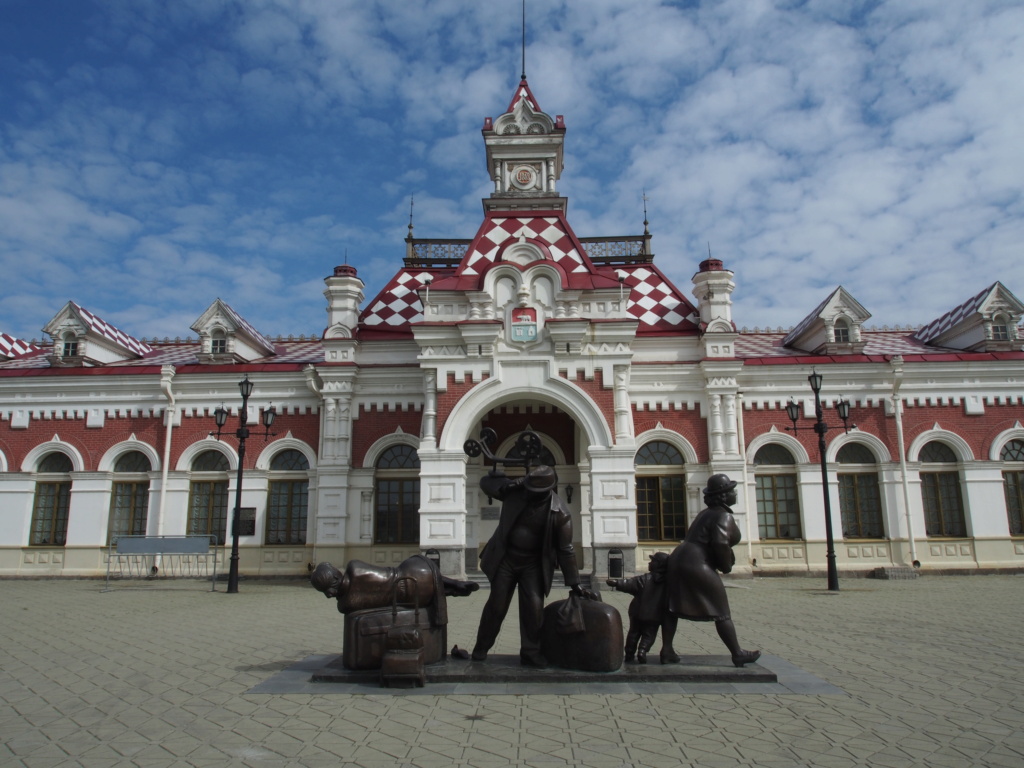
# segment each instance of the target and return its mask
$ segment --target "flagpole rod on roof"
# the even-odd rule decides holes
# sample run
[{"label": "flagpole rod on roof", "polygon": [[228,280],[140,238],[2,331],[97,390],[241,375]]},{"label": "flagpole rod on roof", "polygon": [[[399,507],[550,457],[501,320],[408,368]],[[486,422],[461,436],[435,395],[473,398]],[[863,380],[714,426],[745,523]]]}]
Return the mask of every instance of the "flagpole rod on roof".
[{"label": "flagpole rod on roof", "polygon": [[526,80],[525,54],[526,44],[526,0],[523,0],[522,5],[522,70],[521,79]]}]

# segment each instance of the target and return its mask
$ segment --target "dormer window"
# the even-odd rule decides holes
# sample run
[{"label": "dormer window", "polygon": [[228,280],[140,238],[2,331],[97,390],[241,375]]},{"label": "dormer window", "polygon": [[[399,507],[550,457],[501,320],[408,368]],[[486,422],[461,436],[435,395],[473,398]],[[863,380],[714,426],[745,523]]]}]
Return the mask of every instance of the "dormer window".
[{"label": "dormer window", "polygon": [[197,356],[200,363],[207,364],[221,364],[235,362],[248,362],[256,359],[273,356],[276,352],[273,343],[259,332],[221,299],[216,299],[206,311],[190,327],[198,333],[202,341],[202,351]]},{"label": "dormer window", "polygon": [[52,338],[52,351],[46,357],[51,366],[66,367],[95,366],[141,358],[153,350],[149,345],[125,333],[74,302],[68,302],[42,330]]},{"label": "dormer window", "polygon": [[62,339],[62,358],[67,358],[76,357],[78,354],[78,337],[72,333],[66,333]]},{"label": "dormer window", "polygon": [[996,282],[962,304],[933,321],[915,333],[916,339],[930,346],[982,352],[998,352],[1013,351],[1019,345],[1017,326],[1024,313],[1024,304],[1000,283]]},{"label": "dormer window", "polygon": [[866,343],[861,336],[861,328],[870,315],[864,307],[840,285],[836,290],[796,326],[783,340],[784,345],[815,354],[838,355],[857,354],[862,353]]}]

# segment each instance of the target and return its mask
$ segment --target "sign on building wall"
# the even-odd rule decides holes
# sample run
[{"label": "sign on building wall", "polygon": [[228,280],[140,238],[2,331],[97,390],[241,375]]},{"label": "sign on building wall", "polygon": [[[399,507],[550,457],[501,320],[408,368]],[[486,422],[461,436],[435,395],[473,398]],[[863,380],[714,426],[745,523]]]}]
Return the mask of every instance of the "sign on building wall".
[{"label": "sign on building wall", "polygon": [[[256,535],[256,511],[254,507],[241,507],[239,510],[239,536],[252,536]],[[231,520],[233,521],[233,511]],[[233,530],[230,535],[233,535]]]}]

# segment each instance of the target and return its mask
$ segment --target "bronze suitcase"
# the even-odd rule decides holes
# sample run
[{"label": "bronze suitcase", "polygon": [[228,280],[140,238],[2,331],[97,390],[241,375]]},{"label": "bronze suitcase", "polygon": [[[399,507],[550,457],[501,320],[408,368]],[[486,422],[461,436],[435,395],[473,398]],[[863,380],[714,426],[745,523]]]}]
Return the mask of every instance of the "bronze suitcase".
[{"label": "bronze suitcase", "polygon": [[[424,639],[418,627],[419,621],[419,606],[416,600],[414,607],[414,623],[410,625],[398,622],[397,594],[400,583],[407,579],[400,579],[395,582],[392,598],[392,624],[386,633],[385,650],[381,661],[380,684],[384,687],[395,686],[400,687],[425,686]],[[416,594],[415,587],[410,593]]]},{"label": "bronze suitcase", "polygon": [[416,627],[423,641],[424,664],[436,663],[446,658],[447,626],[431,626],[429,610],[396,606],[393,599],[392,607],[368,609],[345,614],[342,661],[345,668],[352,670],[379,670],[386,648],[388,632],[395,627]]},{"label": "bronze suitcase", "polygon": [[397,615],[393,617],[391,608],[381,608],[353,612],[345,616],[344,627],[344,641],[342,658],[345,668],[353,670],[366,670],[379,669],[386,649],[387,633],[395,625],[417,627],[423,640],[424,664],[440,662],[446,655],[446,627],[431,627],[426,611],[420,610],[418,619],[413,608],[398,608]]},{"label": "bronze suitcase", "polygon": [[551,664],[562,668],[596,672],[609,672],[618,670],[622,665],[624,657],[624,637],[621,617],[617,609],[612,606],[596,600],[580,600],[585,630],[566,634],[558,632],[556,616],[559,608],[565,601],[557,601],[545,606],[542,633],[541,652]]}]

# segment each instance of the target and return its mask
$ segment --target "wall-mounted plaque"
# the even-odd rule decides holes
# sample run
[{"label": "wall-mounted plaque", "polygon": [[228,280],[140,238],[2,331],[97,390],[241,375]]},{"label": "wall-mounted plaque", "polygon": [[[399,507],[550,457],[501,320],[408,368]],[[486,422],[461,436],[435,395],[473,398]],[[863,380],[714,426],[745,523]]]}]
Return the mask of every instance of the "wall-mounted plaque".
[{"label": "wall-mounted plaque", "polygon": [[[239,510],[239,536],[252,536],[256,535],[256,510],[252,507],[241,507]],[[233,511],[231,514],[233,519]]]}]

